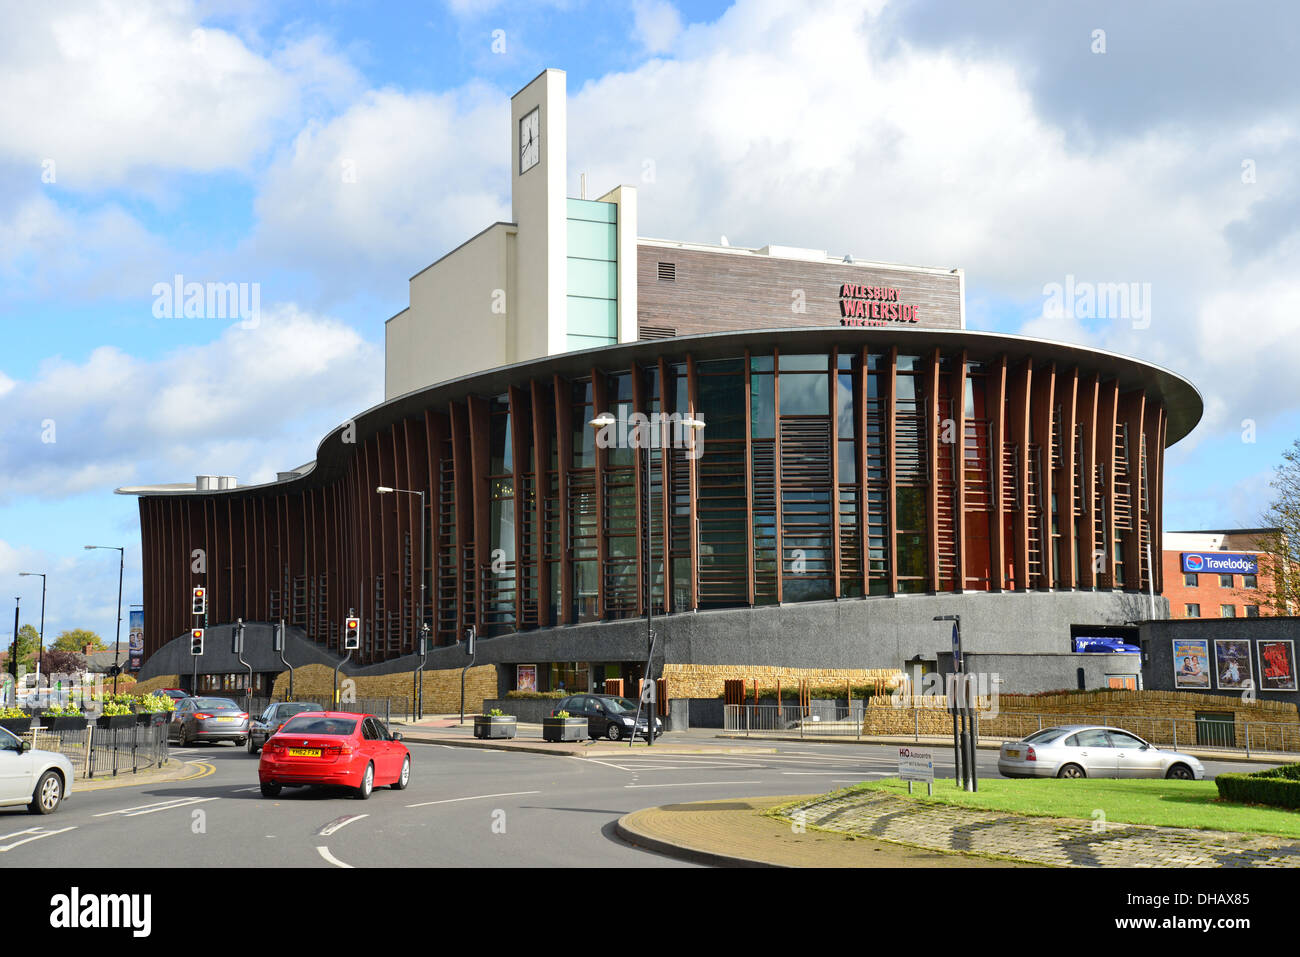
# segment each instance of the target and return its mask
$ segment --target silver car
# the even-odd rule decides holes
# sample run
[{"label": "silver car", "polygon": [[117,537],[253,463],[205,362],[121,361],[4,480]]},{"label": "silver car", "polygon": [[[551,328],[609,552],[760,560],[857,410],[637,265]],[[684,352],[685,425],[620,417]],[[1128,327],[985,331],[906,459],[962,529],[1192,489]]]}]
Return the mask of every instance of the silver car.
[{"label": "silver car", "polygon": [[1167,778],[1181,780],[1202,780],[1205,775],[1204,766],[1195,757],[1175,751],[1158,749],[1132,733],[1113,727],[1081,725],[1044,728],[1018,741],[1004,743],[999,752],[998,769],[1003,776],[1013,778],[1048,777],[1073,778],[1091,777],[1106,778]]},{"label": "silver car", "polygon": [[0,727],[0,807],[6,807],[26,805],[31,812],[37,814],[51,814],[72,791],[73,769],[69,759],[60,753],[32,749],[30,744]]},{"label": "silver car", "polygon": [[169,726],[169,737],[182,746],[198,741],[218,742],[225,740],[233,741],[236,746],[244,746],[249,730],[249,715],[230,699],[214,697],[190,697],[178,701]]}]

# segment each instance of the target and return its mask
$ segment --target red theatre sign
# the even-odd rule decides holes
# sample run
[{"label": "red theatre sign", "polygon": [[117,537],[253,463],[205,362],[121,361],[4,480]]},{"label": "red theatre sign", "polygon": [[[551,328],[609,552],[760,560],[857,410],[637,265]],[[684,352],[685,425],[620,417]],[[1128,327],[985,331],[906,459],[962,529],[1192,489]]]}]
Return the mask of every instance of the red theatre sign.
[{"label": "red theatre sign", "polygon": [[840,289],[841,324],[847,326],[882,326],[890,322],[905,323],[918,323],[917,306],[900,302],[898,289],[879,286],[844,283]]}]

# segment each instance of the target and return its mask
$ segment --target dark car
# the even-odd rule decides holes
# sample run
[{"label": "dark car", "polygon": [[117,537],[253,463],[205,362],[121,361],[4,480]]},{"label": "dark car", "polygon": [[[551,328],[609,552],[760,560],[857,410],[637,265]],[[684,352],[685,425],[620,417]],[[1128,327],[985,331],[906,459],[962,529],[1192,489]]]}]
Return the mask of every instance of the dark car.
[{"label": "dark car", "polygon": [[[637,722],[638,703],[619,696],[590,694],[577,694],[561,700],[551,714],[566,710],[571,717],[586,717],[588,721],[588,732],[591,738],[604,737],[615,742],[633,733],[633,724],[637,735],[645,736],[648,732],[647,720],[648,712],[644,706]],[[662,722],[655,717],[655,737],[662,735]]]},{"label": "dark car", "polygon": [[178,701],[169,726],[169,737],[182,746],[195,741],[233,741],[238,747],[245,744],[249,727],[249,715],[230,699],[213,697],[188,697]]},{"label": "dark car", "polygon": [[267,739],[274,734],[292,717],[300,713],[312,711],[319,712],[325,710],[316,702],[280,702],[272,704],[261,714],[250,718],[247,748],[249,754],[257,754]]}]

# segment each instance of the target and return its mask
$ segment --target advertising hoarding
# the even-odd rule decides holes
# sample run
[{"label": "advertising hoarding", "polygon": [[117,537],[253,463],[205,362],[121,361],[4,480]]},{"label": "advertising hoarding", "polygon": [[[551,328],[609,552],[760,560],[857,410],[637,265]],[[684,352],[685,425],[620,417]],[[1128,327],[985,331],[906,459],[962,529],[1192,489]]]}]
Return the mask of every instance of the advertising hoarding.
[{"label": "advertising hoarding", "polygon": [[1257,641],[1260,670],[1260,678],[1259,687],[1261,691],[1297,691],[1296,666],[1293,641],[1289,640]]},{"label": "advertising hoarding", "polygon": [[521,665],[516,666],[517,681],[516,682],[516,689],[520,691],[537,691],[537,668],[536,664]]},{"label": "advertising hoarding", "polygon": [[1250,648],[1250,642],[1246,640],[1215,640],[1214,644],[1217,686],[1220,690],[1243,690],[1255,687],[1254,682],[1253,664]]},{"label": "advertising hoarding", "polygon": [[1181,689],[1208,689],[1210,685],[1210,661],[1208,639],[1173,639],[1173,660],[1175,675],[1175,687]]}]

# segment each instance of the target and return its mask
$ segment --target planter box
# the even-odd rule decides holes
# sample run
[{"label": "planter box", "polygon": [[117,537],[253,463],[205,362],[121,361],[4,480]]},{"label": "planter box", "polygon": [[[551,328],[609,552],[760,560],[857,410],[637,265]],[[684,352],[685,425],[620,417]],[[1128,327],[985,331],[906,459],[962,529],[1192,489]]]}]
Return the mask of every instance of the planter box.
[{"label": "planter box", "polygon": [[96,726],[100,728],[124,728],[133,726],[136,722],[136,717],[133,713],[124,715],[112,715],[114,716],[103,715],[99,716],[96,721]]},{"label": "planter box", "polygon": [[500,716],[478,715],[474,717],[474,734],[475,738],[500,739],[511,739],[515,737],[517,732],[517,718],[513,716]]},{"label": "planter box", "polygon": [[145,726],[155,726],[167,723],[170,717],[170,713],[166,712],[139,712],[134,715],[135,720],[138,725]]},{"label": "planter box", "polygon": [[0,726],[16,735],[21,736],[29,730],[33,722],[31,717],[23,718],[0,718]]},{"label": "planter box", "polygon": [[41,720],[42,727],[51,731],[67,731],[84,730],[88,724],[87,716],[43,716]]},{"label": "planter box", "polygon": [[581,741],[588,737],[588,721],[585,717],[577,718],[561,718],[548,716],[543,718],[543,740],[554,742]]}]

